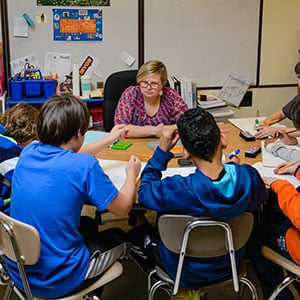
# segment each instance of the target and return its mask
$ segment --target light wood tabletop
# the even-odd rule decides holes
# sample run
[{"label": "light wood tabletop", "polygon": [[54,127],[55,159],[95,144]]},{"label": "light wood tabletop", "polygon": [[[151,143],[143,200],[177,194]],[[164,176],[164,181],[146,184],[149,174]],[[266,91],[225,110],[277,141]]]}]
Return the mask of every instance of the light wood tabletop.
[{"label": "light wood tabletop", "polygon": [[[121,150],[108,148],[101,152],[96,155],[97,158],[102,159],[128,161],[131,155],[137,155],[142,162],[147,162],[152,155],[154,150],[147,146],[147,142],[155,141],[159,142],[159,138],[140,138],[138,139],[125,139],[124,141],[133,143],[131,146],[125,150]],[[233,151],[233,150],[240,149],[240,154],[238,155],[242,163],[246,163],[251,165],[262,160],[262,156],[261,153],[254,158],[245,157],[245,151],[249,149],[252,146],[260,146],[261,142],[258,140],[249,142],[245,140],[239,136],[240,129],[231,124],[220,124],[219,126],[221,130],[227,137],[228,141],[228,146],[223,152],[227,154]],[[168,166],[171,167],[178,167],[177,161],[179,157],[174,157],[170,162]]]}]

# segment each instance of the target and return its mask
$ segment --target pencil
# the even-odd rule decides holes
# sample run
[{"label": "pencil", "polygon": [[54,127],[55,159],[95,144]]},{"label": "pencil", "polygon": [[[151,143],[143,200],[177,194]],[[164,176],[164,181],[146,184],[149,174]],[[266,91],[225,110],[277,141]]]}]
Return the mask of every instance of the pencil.
[{"label": "pencil", "polygon": [[[294,133],[298,131],[300,131],[300,129],[296,129],[286,132],[285,133],[285,134],[289,134]],[[274,136],[274,138],[279,137],[283,135],[280,133],[279,132],[277,137],[276,133]]]},{"label": "pencil", "polygon": [[300,130],[300,129],[294,129],[296,130],[292,130],[285,133],[288,134],[296,132]]},{"label": "pencil", "polygon": [[300,160],[296,160],[296,161],[289,163],[286,165],[278,169],[278,172],[282,171],[290,167],[291,166],[296,165],[294,164],[300,163]]},{"label": "pencil", "polygon": [[142,157],[149,158],[153,157],[150,155],[141,153],[137,153],[136,155]]},{"label": "pencil", "polygon": [[273,119],[275,120],[272,120],[268,121],[262,123],[265,125],[270,125],[276,123],[280,121],[279,119]]}]

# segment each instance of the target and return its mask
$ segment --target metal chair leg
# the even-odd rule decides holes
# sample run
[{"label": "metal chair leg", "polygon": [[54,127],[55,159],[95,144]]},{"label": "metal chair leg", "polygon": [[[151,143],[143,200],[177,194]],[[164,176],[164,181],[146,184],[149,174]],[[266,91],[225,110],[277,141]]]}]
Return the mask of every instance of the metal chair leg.
[{"label": "metal chair leg", "polygon": [[277,286],[271,295],[268,299],[269,300],[274,300],[278,296],[281,291],[294,281],[296,280],[297,276],[292,274],[288,275],[290,276],[285,277],[285,279],[278,285]]},{"label": "metal chair leg", "polygon": [[168,286],[168,284],[160,280],[158,281],[157,282],[153,284],[148,292],[148,300],[153,300],[154,298],[155,291],[160,287],[163,286]]},{"label": "metal chair leg", "polygon": [[248,279],[244,277],[243,276],[240,280],[240,282],[244,284],[248,287],[251,292],[252,298],[252,300],[258,300],[257,290],[256,289],[252,282]]}]

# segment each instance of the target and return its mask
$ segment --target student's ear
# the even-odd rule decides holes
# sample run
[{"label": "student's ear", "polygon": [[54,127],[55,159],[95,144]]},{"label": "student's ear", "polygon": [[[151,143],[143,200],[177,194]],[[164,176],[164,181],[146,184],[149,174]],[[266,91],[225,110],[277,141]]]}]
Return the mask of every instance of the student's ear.
[{"label": "student's ear", "polygon": [[226,135],[225,136],[222,132],[220,135],[220,141],[221,147],[222,149],[226,149],[227,145],[228,145],[228,141]]},{"label": "student's ear", "polygon": [[188,150],[186,150],[183,146],[182,150],[182,154],[183,158],[188,160],[189,158],[190,160],[191,156]]},{"label": "student's ear", "polygon": [[78,128],[77,135],[76,137],[80,137],[82,134],[81,135],[81,130],[79,129]]}]

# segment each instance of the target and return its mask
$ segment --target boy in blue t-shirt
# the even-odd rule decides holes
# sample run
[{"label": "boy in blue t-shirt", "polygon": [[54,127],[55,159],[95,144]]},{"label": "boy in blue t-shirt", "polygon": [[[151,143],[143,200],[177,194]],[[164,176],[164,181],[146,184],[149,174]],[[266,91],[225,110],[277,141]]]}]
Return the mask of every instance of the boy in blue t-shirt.
[{"label": "boy in blue t-shirt", "polygon": [[[62,297],[72,292],[76,289],[99,276],[119,258],[125,257],[127,250],[127,244],[125,240],[125,234],[121,229],[112,228],[99,233],[92,219],[84,219],[84,227],[81,221],[81,210],[87,200],[101,211],[106,209],[117,215],[127,215],[134,201],[135,195],[135,184],[140,168],[140,162],[134,155],[129,160],[126,171],[126,180],[119,192],[99,164],[96,158],[86,153],[77,153],[82,145],[89,121],[89,113],[85,104],[79,99],[70,95],[54,96],[48,99],[40,111],[37,129],[39,142],[34,142],[27,146],[22,152],[14,174],[11,199],[11,216],[36,228],[40,235],[41,247],[40,258],[35,265],[25,267],[31,288],[35,296],[43,298],[53,298]],[[22,288],[22,284],[16,264],[6,259],[9,274],[18,287]]]}]

